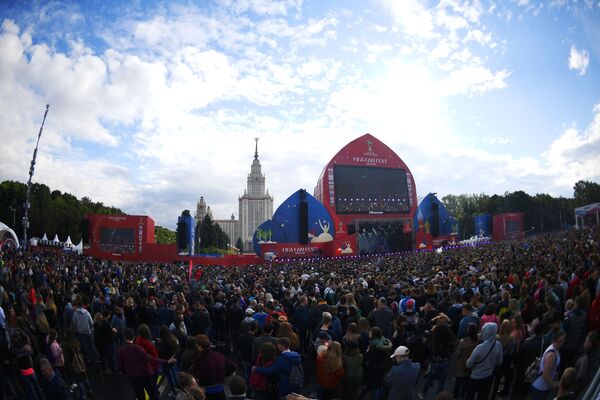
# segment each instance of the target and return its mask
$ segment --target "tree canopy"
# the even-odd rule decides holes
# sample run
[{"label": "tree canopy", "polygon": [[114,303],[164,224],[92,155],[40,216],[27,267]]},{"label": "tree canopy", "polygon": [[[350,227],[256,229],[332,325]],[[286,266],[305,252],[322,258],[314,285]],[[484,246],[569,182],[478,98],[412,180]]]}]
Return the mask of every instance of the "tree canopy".
[{"label": "tree canopy", "polygon": [[208,213],[199,224],[199,249],[202,251],[210,248],[227,249],[230,242],[229,236],[223,231],[219,225],[215,223]]},{"label": "tree canopy", "polygon": [[[29,223],[28,237],[41,237],[46,232],[50,238],[57,234],[60,240],[65,240],[69,235],[74,243],[78,243],[82,237],[82,232],[85,241],[87,235],[87,226],[84,222],[85,214],[125,214],[119,208],[106,206],[101,202],[94,202],[86,196],[80,199],[68,193],[62,193],[57,190],[51,191],[49,187],[43,184],[33,183],[30,196]],[[25,201],[27,185],[22,183],[14,181],[3,181],[0,185],[0,220],[9,225],[21,238],[23,230],[22,219],[24,214],[23,205]]]},{"label": "tree canopy", "polygon": [[556,230],[574,225],[574,208],[595,202],[600,202],[600,184],[588,181],[578,181],[574,186],[574,198],[556,197],[544,194],[529,195],[523,191],[507,192],[503,195],[470,194],[452,195],[443,196],[442,200],[450,214],[456,218],[459,223],[460,233],[464,239],[474,235],[474,216],[480,214],[493,214],[519,212],[523,212],[525,229],[529,231],[542,232]]}]

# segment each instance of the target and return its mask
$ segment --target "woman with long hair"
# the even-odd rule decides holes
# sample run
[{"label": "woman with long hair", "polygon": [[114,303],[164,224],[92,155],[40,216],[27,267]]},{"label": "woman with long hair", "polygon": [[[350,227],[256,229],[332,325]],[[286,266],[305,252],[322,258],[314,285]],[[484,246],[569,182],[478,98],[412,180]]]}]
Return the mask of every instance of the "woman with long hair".
[{"label": "woman with long hair", "polygon": [[360,334],[359,343],[359,349],[364,356],[369,346],[370,338],[370,333],[371,329],[370,324],[367,318],[362,317],[358,321],[357,325],[359,336]]},{"label": "woman with long hair", "polygon": [[513,362],[515,351],[515,340],[512,334],[512,326],[510,320],[503,320],[500,329],[496,339],[502,344],[503,356],[503,361],[496,374],[492,393],[497,393],[500,383],[502,377],[504,377],[504,385],[502,391],[498,392],[498,395],[503,396],[508,395],[513,376],[512,362]]},{"label": "woman with long hair", "polygon": [[[264,375],[252,372],[249,380],[251,389],[254,391],[254,397],[258,400],[273,400],[278,398],[278,374]],[[272,342],[265,342],[260,346],[256,361],[256,367],[267,367],[274,363],[277,356],[277,348]]]},{"label": "woman with long hair", "polygon": [[91,385],[88,380],[86,368],[80,346],[80,344],[72,329],[68,329],[63,342],[63,349],[65,357],[65,362],[67,374],[72,382],[77,385],[79,392],[79,398],[82,400],[86,399],[86,396],[92,397]]},{"label": "woman with long hair", "polygon": [[515,352],[519,351],[522,344],[526,337],[526,328],[522,318],[520,314],[515,314],[511,319],[511,335],[515,341]]},{"label": "woman with long hair", "polygon": [[466,360],[467,360],[478,343],[478,325],[474,323],[470,323],[467,328],[465,337],[459,341],[456,351],[455,351],[454,356],[456,363],[455,375],[454,398],[457,399],[462,399],[466,396],[469,380],[470,371],[466,366]]},{"label": "woman with long hair", "polygon": [[300,345],[300,341],[298,336],[294,330],[293,326],[288,322],[280,323],[277,337],[287,337],[290,341],[290,350],[295,351],[299,351]]},{"label": "woman with long hair", "polygon": [[424,396],[435,380],[438,384],[436,394],[440,393],[444,388],[449,371],[450,363],[450,358],[455,350],[456,344],[456,338],[449,325],[444,322],[438,322],[431,332],[431,350],[432,350],[430,367],[428,372],[425,377],[425,383],[423,387],[422,395]]},{"label": "woman with long hair", "polygon": [[[134,343],[139,346],[143,348],[149,355],[155,358],[159,357],[157,349],[153,343],[150,331],[149,326],[145,324],[141,324],[138,328],[137,334]],[[160,364],[151,360],[150,365],[152,369],[153,374],[156,379],[160,370]]]},{"label": "woman with long hair", "polygon": [[347,328],[346,333],[343,338],[343,348],[347,348],[350,342],[355,342],[358,346],[360,339],[360,335],[358,331],[358,327],[356,323],[350,323]]},{"label": "woman with long hair", "polygon": [[319,400],[332,400],[341,384],[341,380],[344,376],[344,372],[342,356],[342,348],[339,342],[333,341],[326,350],[317,356],[316,365],[316,369],[317,381],[319,385]]}]

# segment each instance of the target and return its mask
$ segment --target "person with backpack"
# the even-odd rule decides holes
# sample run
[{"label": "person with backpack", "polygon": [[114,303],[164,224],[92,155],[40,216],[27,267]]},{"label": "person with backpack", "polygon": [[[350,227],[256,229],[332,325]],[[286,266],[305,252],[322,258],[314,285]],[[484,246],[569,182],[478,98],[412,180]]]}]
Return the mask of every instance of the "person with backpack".
[{"label": "person with backpack", "polygon": [[63,349],[65,357],[65,364],[67,367],[66,371],[68,376],[73,384],[78,387],[79,393],[79,399],[84,400],[88,396],[92,397],[92,393],[91,386],[88,380],[86,365],[80,349],[80,344],[73,331],[68,329],[63,344]]},{"label": "person with backpack", "polygon": [[342,358],[345,375],[342,382],[342,400],[358,400],[362,394],[363,370],[363,358],[359,348],[358,341],[348,341],[345,345],[345,350]]},{"label": "person with backpack", "polygon": [[536,378],[532,383],[530,389],[530,398],[533,400],[545,400],[548,398],[550,390],[558,388],[558,370],[561,358],[560,355],[560,350],[564,343],[566,338],[566,334],[564,331],[560,331],[554,335],[552,343],[544,352],[539,363],[539,366],[537,370]]},{"label": "person with backpack", "polygon": [[273,363],[267,367],[254,367],[253,372],[264,375],[277,375],[279,379],[278,388],[279,397],[284,397],[291,393],[299,391],[303,384],[304,380],[304,375],[301,363],[301,357],[299,353],[290,350],[290,340],[286,337],[277,338],[276,345],[280,353]]},{"label": "person with backpack", "polygon": [[466,367],[471,369],[469,384],[469,388],[467,392],[467,400],[473,400],[476,395],[478,400],[487,400],[493,382],[495,369],[502,364],[503,356],[502,345],[496,340],[496,336],[498,328],[497,323],[490,322],[483,325],[481,332],[482,343],[477,345],[466,362]]}]

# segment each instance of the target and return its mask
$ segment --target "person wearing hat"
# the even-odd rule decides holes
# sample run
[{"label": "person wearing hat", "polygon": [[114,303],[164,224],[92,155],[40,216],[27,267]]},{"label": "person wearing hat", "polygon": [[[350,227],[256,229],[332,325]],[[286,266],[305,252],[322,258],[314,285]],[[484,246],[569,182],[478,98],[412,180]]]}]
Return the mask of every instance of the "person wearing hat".
[{"label": "person wearing hat", "polygon": [[390,388],[388,399],[408,400],[416,398],[415,390],[420,369],[420,363],[414,363],[409,358],[409,349],[404,346],[398,346],[390,358],[394,359],[394,364],[385,377],[384,384]]},{"label": "person wearing hat", "polygon": [[241,332],[248,331],[248,330],[250,326],[254,321],[258,326],[258,322],[253,318],[254,311],[255,312],[252,308],[248,307],[245,311],[245,317],[242,321],[240,325],[240,330]]}]

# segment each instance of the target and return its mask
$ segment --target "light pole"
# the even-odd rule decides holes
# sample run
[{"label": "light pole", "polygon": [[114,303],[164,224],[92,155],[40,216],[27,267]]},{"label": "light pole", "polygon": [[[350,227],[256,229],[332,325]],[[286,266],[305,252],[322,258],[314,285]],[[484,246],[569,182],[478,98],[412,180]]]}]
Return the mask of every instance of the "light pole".
[{"label": "light pole", "polygon": [[27,184],[26,197],[24,205],[23,230],[23,245],[26,250],[28,248],[27,237],[27,231],[29,226],[28,211],[30,207],[30,195],[32,183],[32,177],[34,173],[37,153],[39,143],[42,133],[46,117],[48,113],[49,105],[47,103],[42,123],[40,127],[35,148],[34,150],[30,168],[29,171],[29,179]]}]

